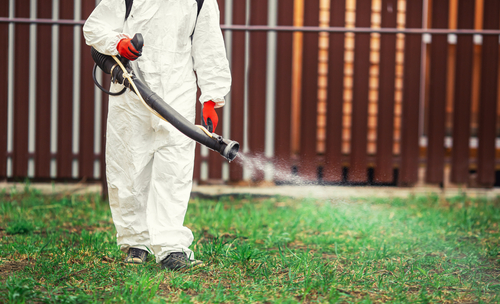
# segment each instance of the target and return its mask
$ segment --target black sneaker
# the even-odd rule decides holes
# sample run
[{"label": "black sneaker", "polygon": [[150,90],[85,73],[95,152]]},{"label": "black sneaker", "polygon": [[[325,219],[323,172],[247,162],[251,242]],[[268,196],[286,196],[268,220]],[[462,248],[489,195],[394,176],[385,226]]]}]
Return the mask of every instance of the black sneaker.
[{"label": "black sneaker", "polygon": [[202,262],[197,260],[191,261],[188,257],[186,253],[182,252],[174,252],[170,254],[167,257],[161,261],[161,268],[163,269],[176,270],[180,270],[185,268],[199,266],[203,264]]},{"label": "black sneaker", "polygon": [[145,250],[140,249],[131,247],[128,252],[128,254],[124,261],[125,263],[130,264],[143,264],[147,261],[148,252]]}]

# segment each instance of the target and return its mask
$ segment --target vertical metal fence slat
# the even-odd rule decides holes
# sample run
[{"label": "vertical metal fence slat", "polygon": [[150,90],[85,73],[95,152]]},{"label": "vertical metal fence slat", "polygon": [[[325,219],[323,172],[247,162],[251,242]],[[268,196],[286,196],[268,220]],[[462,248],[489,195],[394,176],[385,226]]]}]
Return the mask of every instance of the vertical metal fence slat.
[{"label": "vertical metal fence slat", "polygon": [[[209,179],[213,179],[218,180],[222,179],[222,164],[223,158],[217,153],[210,151],[209,154]],[[222,134],[223,126],[223,113],[222,109],[215,110],[218,114],[219,120],[218,125],[216,130],[215,130],[217,134]],[[220,14],[220,22],[222,23],[224,22],[225,4],[225,0],[217,0],[219,8]]]},{"label": "vertical metal fence slat", "polygon": [[[231,139],[243,144],[243,137],[244,105],[245,73],[245,33],[241,31],[233,31],[232,36],[231,68],[232,74],[231,105]],[[233,24],[245,25],[246,3],[240,0],[241,1],[233,1]],[[230,164],[230,181],[241,181],[243,178],[243,167],[235,161]]]},{"label": "vertical metal fence slat", "polygon": [[[93,179],[94,173],[94,161],[95,157],[94,152],[94,115],[95,111],[94,92],[94,85],[91,74],[94,63],[90,55],[90,47],[86,45],[85,40],[82,33],[81,38],[81,69],[80,100],[80,122],[79,165],[79,178],[86,180]],[[95,6],[93,1],[82,1],[82,20],[85,20],[91,13]]]},{"label": "vertical metal fence slat", "polygon": [[[498,36],[494,35],[491,36],[483,35],[482,54],[481,78],[478,139],[479,140],[478,153],[478,183],[487,187],[492,187],[495,182],[495,152],[496,130],[498,82],[498,65],[499,47]],[[498,0],[484,0],[483,29],[499,29],[499,18],[500,4]]]},{"label": "vertical metal fence slat", "polygon": [[[313,181],[317,179],[316,144],[317,146],[317,114],[318,92],[318,81],[319,33],[311,32],[303,33],[303,51],[302,74],[302,82],[300,124],[300,165],[298,169],[299,174],[302,178]],[[305,3],[304,16],[304,26],[319,26],[319,0],[309,0]]]},{"label": "vertical metal fence slat", "polygon": [[[293,33],[281,32],[277,34],[277,45],[276,72],[276,100],[275,123],[275,165],[280,170],[287,172],[291,172],[291,119],[292,97],[292,77],[293,55]],[[294,13],[294,1],[286,0],[278,0],[278,16],[277,24],[281,26],[292,26]],[[281,174],[277,174],[274,178],[278,181],[281,177]]]},{"label": "vertical metal fence slat", "polygon": [[[58,112],[57,155],[57,178],[62,179],[68,179],[72,178],[72,168],[73,154],[72,150],[73,102],[73,48],[73,25],[60,25],[59,28],[59,74],[58,95]],[[60,19],[73,19],[74,7],[74,1],[60,1]]]},{"label": "vertical metal fence slat", "polygon": [[[345,37],[345,33],[331,33],[329,36],[328,83],[327,106],[326,150],[325,157],[325,164],[323,170],[323,180],[327,182],[341,182],[343,178],[342,167],[342,133],[343,111],[344,81],[344,65]],[[335,27],[341,27],[345,26],[345,20],[346,0],[331,0],[330,5],[330,26]]]},{"label": "vertical metal fence slat", "polygon": [[[29,89],[29,79],[28,75],[29,67],[29,56],[30,44],[29,42],[30,24],[16,24],[15,29],[15,51],[14,67],[15,71],[14,76],[14,124],[13,141],[14,145],[13,150],[13,177],[24,178],[27,176],[28,155],[28,133]],[[30,0],[19,0],[15,2],[15,17],[22,18],[30,18]]]},{"label": "vertical metal fence slat", "polygon": [[[348,181],[357,183],[362,182],[366,182],[368,178],[367,173],[367,154],[368,108],[370,53],[370,34],[364,33],[356,33],[355,38],[353,88],[351,138],[350,164],[348,174]],[[371,0],[358,0],[356,3],[356,27],[371,27]]]},{"label": "vertical metal fence slat", "polygon": [[[433,35],[430,53],[430,66],[429,113],[427,158],[426,179],[427,183],[442,183],[444,180],[444,165],[445,149],[444,145],[445,129],[445,113],[447,90],[448,44],[447,35]],[[432,1],[432,28],[448,28],[449,10],[449,0]]]},{"label": "vertical metal fence slat", "polygon": [[[471,112],[472,74],[473,72],[473,39],[472,35],[458,35],[456,49],[457,50],[456,57],[455,83],[453,115],[453,136],[452,163],[451,182],[458,183],[464,184],[468,182],[469,176],[469,147]],[[474,29],[474,21],[475,0],[458,0],[458,18],[457,29]]]},{"label": "vertical metal fence slat", "polygon": [[[258,156],[263,156],[265,147],[266,88],[267,45],[267,32],[250,32],[250,58],[248,82],[248,96],[249,108],[248,117],[249,121],[248,126],[249,146],[253,155]],[[267,25],[268,9],[268,0],[252,0],[250,8],[250,25]],[[261,170],[254,170],[252,179],[256,181],[262,181],[265,173]]]},{"label": "vertical metal fence slat", "polygon": [[[422,35],[418,34],[405,35],[404,56],[403,89],[401,124],[401,158],[400,171],[398,183],[403,186],[414,185],[418,180],[419,154],[419,146],[420,86],[421,53]],[[421,28],[423,24],[422,18],[423,10],[423,1],[407,1],[406,5],[406,28]]]},{"label": "vertical metal fence slat", "polygon": [[[52,52],[52,26],[49,24],[37,24],[37,31],[36,86],[36,111],[35,158],[35,178],[39,178],[46,179],[50,178],[50,165],[51,159],[50,142],[51,102],[51,75],[52,65],[50,60]],[[39,0],[37,6],[37,18],[44,18],[48,19],[52,18],[52,0]]]},{"label": "vertical metal fence slat", "polygon": [[[0,50],[0,60],[3,64],[0,64],[0,180],[7,177],[7,144],[8,102],[8,48],[5,44]],[[3,22],[0,26],[0,41],[8,41],[9,35],[9,25]],[[0,1],[0,17],[8,17],[9,11],[9,1]]]},{"label": "vertical metal fence slat", "polygon": [[[395,72],[396,38],[396,34],[382,34],[380,40],[379,86],[377,122],[377,137],[376,166],[374,172],[374,181],[382,183],[388,183],[394,180],[393,173],[394,157],[393,159],[394,121],[395,91]],[[397,28],[397,0],[382,0],[381,15],[381,28]]]}]

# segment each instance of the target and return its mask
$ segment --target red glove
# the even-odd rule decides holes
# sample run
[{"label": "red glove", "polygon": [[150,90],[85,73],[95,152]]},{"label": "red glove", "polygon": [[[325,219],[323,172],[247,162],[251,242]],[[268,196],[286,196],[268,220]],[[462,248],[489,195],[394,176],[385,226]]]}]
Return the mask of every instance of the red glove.
[{"label": "red glove", "polygon": [[120,55],[132,61],[135,60],[142,55],[142,52],[136,50],[134,46],[131,42],[132,38],[125,38],[121,40],[120,40],[117,46],[117,49]]},{"label": "red glove", "polygon": [[214,132],[217,126],[218,122],[218,116],[214,108],[215,104],[213,101],[208,101],[203,104],[202,113],[202,125],[210,132]]}]

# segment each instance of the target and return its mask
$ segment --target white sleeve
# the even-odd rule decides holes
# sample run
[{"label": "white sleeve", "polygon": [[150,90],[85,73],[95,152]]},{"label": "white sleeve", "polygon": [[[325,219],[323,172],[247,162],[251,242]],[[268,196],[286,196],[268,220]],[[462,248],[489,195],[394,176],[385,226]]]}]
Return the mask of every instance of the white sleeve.
[{"label": "white sleeve", "polygon": [[217,107],[222,107],[225,103],[224,97],[229,93],[231,82],[231,76],[224,43],[219,21],[219,10],[216,0],[205,0],[197,21],[193,36],[192,45],[192,55],[194,63],[194,70],[196,71],[198,79],[198,84],[201,90],[200,101],[203,103],[210,100],[214,101]]},{"label": "white sleeve", "polygon": [[87,45],[92,46],[99,52],[106,55],[117,55],[118,53],[116,47],[119,41],[124,38],[128,38],[128,36],[122,33],[125,17],[125,2],[122,0],[102,0],[94,10],[86,21],[83,27],[83,31],[86,42]]}]

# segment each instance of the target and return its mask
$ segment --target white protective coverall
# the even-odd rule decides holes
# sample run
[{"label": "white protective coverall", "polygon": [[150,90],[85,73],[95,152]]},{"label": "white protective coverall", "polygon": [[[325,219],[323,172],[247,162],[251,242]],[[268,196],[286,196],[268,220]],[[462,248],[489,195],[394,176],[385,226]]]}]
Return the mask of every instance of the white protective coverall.
[{"label": "white protective coverall", "polygon": [[[130,247],[149,249],[157,256],[155,261],[159,262],[172,252],[186,252],[193,261],[194,256],[188,248],[193,240],[192,232],[183,223],[192,187],[195,142],[181,133],[171,125],[155,116],[141,103],[135,94],[128,90],[122,96],[109,96],[109,110],[107,128],[106,167],[111,212],[117,231],[117,241],[123,251],[127,252]],[[224,105],[224,96],[229,92],[231,77],[219,21],[219,10],[216,0],[205,0],[197,19],[197,2],[193,0],[135,0],[129,18],[125,21],[125,0],[102,0],[87,20],[83,28],[86,43],[101,53],[109,55],[118,55],[117,45],[120,40],[141,32],[144,38],[143,55],[133,62],[134,73],[179,113],[194,123],[197,87],[196,74],[202,95],[199,100],[203,103],[212,99],[218,108]],[[120,91],[123,87],[118,84],[111,84],[111,91]]]}]

